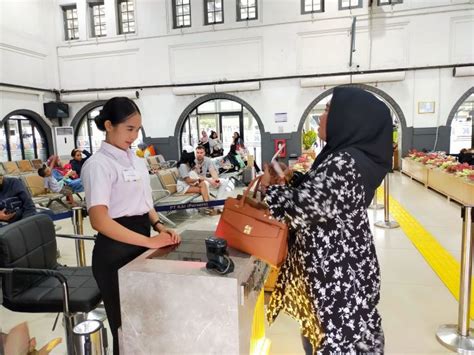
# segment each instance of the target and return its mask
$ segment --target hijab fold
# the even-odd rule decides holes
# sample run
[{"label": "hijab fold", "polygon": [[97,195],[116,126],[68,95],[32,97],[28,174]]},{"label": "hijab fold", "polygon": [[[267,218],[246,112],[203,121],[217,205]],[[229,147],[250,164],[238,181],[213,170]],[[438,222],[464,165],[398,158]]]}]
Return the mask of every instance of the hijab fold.
[{"label": "hijab fold", "polygon": [[392,143],[392,120],[390,111],[386,104],[367,91],[353,87],[335,87],[327,119],[326,144],[314,162],[311,169],[315,169],[331,154],[339,152],[348,152],[355,161],[357,171],[361,174],[365,195],[366,207],[370,204],[376,188],[380,185],[386,174],[391,170],[393,150]]}]

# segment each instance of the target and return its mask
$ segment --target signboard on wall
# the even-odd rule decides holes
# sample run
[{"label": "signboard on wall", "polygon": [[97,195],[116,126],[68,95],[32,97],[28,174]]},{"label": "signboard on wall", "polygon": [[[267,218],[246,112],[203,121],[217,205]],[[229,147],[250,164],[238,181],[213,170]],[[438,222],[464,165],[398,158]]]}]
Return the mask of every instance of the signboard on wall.
[{"label": "signboard on wall", "polygon": [[275,113],[274,115],[275,121],[276,123],[287,122],[287,114],[286,112],[283,112],[279,113]]}]

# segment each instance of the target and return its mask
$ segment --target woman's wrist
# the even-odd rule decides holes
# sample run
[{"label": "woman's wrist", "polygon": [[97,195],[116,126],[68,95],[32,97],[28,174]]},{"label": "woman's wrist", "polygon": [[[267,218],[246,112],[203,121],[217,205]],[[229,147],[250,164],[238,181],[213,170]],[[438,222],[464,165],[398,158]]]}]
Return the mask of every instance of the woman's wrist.
[{"label": "woman's wrist", "polygon": [[[164,227],[163,223],[159,220],[158,220],[152,224],[152,228],[156,231],[159,232],[163,231]],[[161,224],[161,228],[160,226]]]}]

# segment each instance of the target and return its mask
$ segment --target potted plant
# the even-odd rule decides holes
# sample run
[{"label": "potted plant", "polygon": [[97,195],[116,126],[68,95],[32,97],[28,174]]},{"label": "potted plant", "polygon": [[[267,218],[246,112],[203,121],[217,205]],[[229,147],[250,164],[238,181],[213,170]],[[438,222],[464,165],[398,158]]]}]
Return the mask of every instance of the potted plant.
[{"label": "potted plant", "polygon": [[313,148],[318,136],[316,132],[313,130],[309,130],[303,133],[303,146],[304,150],[303,152],[313,157],[314,160],[315,156],[315,152]]}]

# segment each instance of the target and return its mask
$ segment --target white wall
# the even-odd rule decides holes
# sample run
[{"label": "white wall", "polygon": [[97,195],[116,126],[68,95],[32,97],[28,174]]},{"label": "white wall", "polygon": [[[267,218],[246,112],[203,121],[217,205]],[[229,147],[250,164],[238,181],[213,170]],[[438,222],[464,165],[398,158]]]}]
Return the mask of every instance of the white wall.
[{"label": "white wall", "polygon": [[[339,11],[335,0],[326,0],[326,12],[309,15],[300,15],[300,0],[259,0],[259,20],[238,23],[235,18],[235,0],[225,0],[224,11],[225,23],[213,26],[203,26],[203,0],[192,0],[192,28],[172,29],[171,0],[136,0],[136,34],[117,35],[115,0],[105,0],[107,15],[107,38],[90,38],[86,0],[0,0],[2,11],[2,27],[8,30],[2,37],[11,43],[24,36],[22,25],[16,23],[9,15],[27,12],[31,20],[24,31],[30,32],[29,41],[22,39],[23,46],[46,56],[41,62],[48,67],[34,66],[32,75],[22,75],[15,60],[9,59],[9,66],[15,70],[4,70],[9,80],[0,80],[21,85],[27,83],[67,90],[155,85],[185,84],[196,82],[208,82],[350,71],[349,60],[350,27],[353,16],[357,16],[356,49],[353,69],[366,70],[445,65],[474,62],[474,13],[473,0],[405,0],[402,5],[378,7],[375,2],[369,11],[366,0],[362,9]],[[385,91],[400,105],[409,127],[431,127],[444,124],[453,105],[462,94],[472,86],[472,78],[453,78],[450,69],[407,71],[405,81],[390,83],[376,83],[378,88]],[[295,131],[304,110],[315,97],[326,90],[322,87],[302,89],[298,78],[262,82],[260,91],[235,93],[253,107],[262,119],[266,130],[273,133]],[[138,101],[143,113],[147,136],[166,137],[173,135],[177,119],[182,112],[197,96],[175,96],[170,88],[143,89]],[[80,40],[65,42],[60,6],[77,2]],[[417,101],[435,101],[435,114],[420,115],[417,111]],[[288,112],[288,122],[277,125],[273,122],[274,112]],[[71,116],[87,103],[71,104]],[[46,34],[35,31],[39,28],[31,23],[41,23],[47,30]],[[48,47],[51,41],[57,46],[57,71],[53,47]]]},{"label": "white wall", "polygon": [[[45,89],[59,88],[56,47],[57,42],[55,36],[57,30],[54,13],[56,6],[56,2],[52,0],[0,0],[0,83],[5,83]],[[19,90],[0,87],[0,119],[4,118],[9,112],[19,109],[27,109],[32,110],[42,115],[44,95],[42,91],[27,90]],[[54,97],[46,94],[47,101]]]}]

